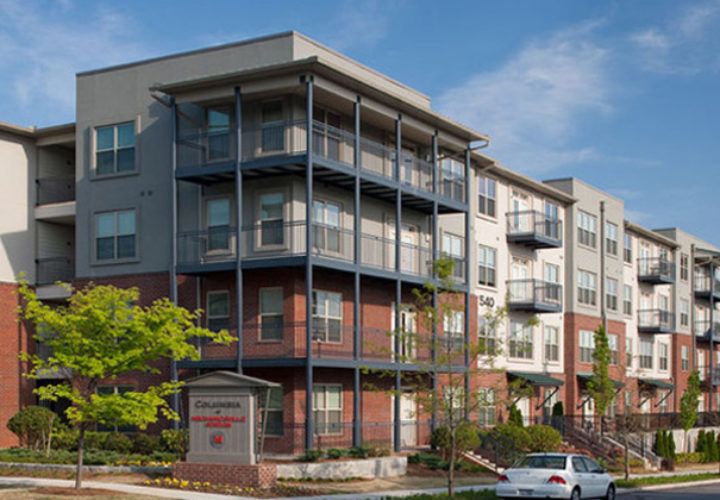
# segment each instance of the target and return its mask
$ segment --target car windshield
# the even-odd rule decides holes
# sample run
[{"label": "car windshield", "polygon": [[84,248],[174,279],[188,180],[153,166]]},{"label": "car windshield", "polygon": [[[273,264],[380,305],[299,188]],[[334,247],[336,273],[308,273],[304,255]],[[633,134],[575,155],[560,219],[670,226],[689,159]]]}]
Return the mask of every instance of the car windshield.
[{"label": "car windshield", "polygon": [[565,457],[561,456],[526,456],[514,464],[511,468],[551,469],[565,469]]}]

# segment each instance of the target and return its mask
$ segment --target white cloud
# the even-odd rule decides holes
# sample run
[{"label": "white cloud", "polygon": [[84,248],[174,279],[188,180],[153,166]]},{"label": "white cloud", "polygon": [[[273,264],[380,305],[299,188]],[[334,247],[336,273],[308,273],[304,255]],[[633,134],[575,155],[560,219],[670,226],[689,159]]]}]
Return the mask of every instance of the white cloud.
[{"label": "white cloud", "polygon": [[591,147],[570,148],[568,144],[580,117],[588,113],[608,113],[612,108],[610,101],[612,83],[608,73],[608,52],[591,41],[591,35],[599,23],[591,22],[555,34],[546,39],[534,41],[523,48],[501,67],[491,71],[477,73],[462,84],[446,91],[436,100],[439,107],[445,114],[489,134],[491,138],[491,154],[502,159],[508,167],[535,174],[543,173],[563,165],[583,163],[600,155]]},{"label": "white cloud", "polygon": [[624,211],[624,215],[626,219],[638,224],[642,224],[647,221],[651,219],[651,214],[642,211],[630,209],[625,207]]},{"label": "white cloud", "polygon": [[364,0],[359,2],[346,0],[341,2],[337,13],[328,23],[332,30],[324,37],[328,45],[334,49],[340,51],[362,46],[371,47],[375,45],[387,35],[391,13],[394,9],[396,1]]},{"label": "white cloud", "polygon": [[656,28],[651,28],[630,35],[631,41],[644,48],[662,50],[666,49],[670,46],[670,42],[667,36],[661,33]]}]

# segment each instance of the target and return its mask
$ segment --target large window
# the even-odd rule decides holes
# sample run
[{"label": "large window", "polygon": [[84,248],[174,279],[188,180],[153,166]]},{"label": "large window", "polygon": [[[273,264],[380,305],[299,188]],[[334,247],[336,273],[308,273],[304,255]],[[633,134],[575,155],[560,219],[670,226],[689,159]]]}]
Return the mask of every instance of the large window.
[{"label": "large window", "polygon": [[482,427],[488,427],[496,425],[496,413],[497,413],[495,401],[495,389],[481,388],[478,392],[478,425]]},{"label": "large window", "polygon": [[624,236],[623,260],[627,263],[632,263],[632,236],[626,232]]},{"label": "large window", "polygon": [[496,249],[480,245],[478,247],[478,284],[487,286],[494,287],[496,286]]},{"label": "large window", "polygon": [[313,220],[313,231],[314,239],[313,244],[315,249],[326,252],[339,253],[341,249],[340,224],[341,214],[341,208],[339,204],[317,199],[313,201],[313,210],[312,214]]},{"label": "large window", "polygon": [[579,333],[579,357],[581,362],[593,363],[593,354],[595,346],[594,335],[594,331],[580,330]]},{"label": "large window", "polygon": [[320,291],[313,291],[313,333],[312,331],[313,340],[325,342],[342,342],[342,295],[339,293]]},{"label": "large window", "polygon": [[614,334],[608,334],[607,337],[608,341],[608,345],[610,352],[610,365],[618,365],[619,359],[619,355],[618,336]]},{"label": "large window", "polygon": [[96,260],[111,260],[132,259],[136,257],[136,214],[134,210],[122,210],[124,211],[107,212],[96,214],[95,218],[96,226]]},{"label": "large window", "polygon": [[314,122],[313,133],[313,154],[326,157],[335,161],[341,161],[341,117],[336,113],[314,106],[313,111],[313,118]]},{"label": "large window", "polygon": [[652,341],[640,340],[639,351],[639,360],[640,368],[647,369],[653,369],[653,345]]},{"label": "large window", "polygon": [[268,193],[260,195],[260,247],[271,246],[280,246],[284,244],[284,193]]},{"label": "large window", "polygon": [[618,227],[615,223],[606,222],[605,226],[606,252],[610,255],[618,255]]},{"label": "large window", "polygon": [[442,195],[448,198],[456,200],[463,200],[464,196],[465,164],[452,158],[445,158],[440,161],[441,184],[440,187]]},{"label": "large window", "polygon": [[608,278],[606,280],[606,298],[607,308],[611,310],[617,310],[618,304],[618,281],[614,279]]},{"label": "large window", "polygon": [[624,285],[624,291],[623,310],[624,314],[628,315],[632,315],[632,287],[628,285]]},{"label": "large window", "polygon": [[689,350],[688,346],[683,345],[682,347],[681,345],[681,369],[686,372],[689,371]]},{"label": "large window", "polygon": [[493,217],[496,217],[496,180],[482,176],[478,176],[478,191],[479,195],[478,202],[478,211],[483,214]]},{"label": "large window", "polygon": [[281,340],[283,337],[283,288],[261,288],[260,293],[260,340],[266,341],[269,340]]},{"label": "large window", "polygon": [[[282,387],[270,388],[269,401],[267,409],[267,421],[265,425],[265,434],[271,436],[282,436],[284,432],[283,415],[283,391]],[[265,401],[265,397],[261,397],[260,402],[261,408],[264,408]],[[264,418],[265,412],[261,411],[261,418]]]},{"label": "large window", "polygon": [[130,122],[117,125],[95,128],[95,171],[96,175],[104,175],[135,171],[135,126],[133,122]]},{"label": "large window", "polygon": [[683,281],[688,281],[689,277],[689,259],[688,254],[682,253],[680,257],[680,279]]},{"label": "large window", "polygon": [[229,251],[231,247],[230,210],[230,198],[208,199],[206,203],[207,223],[208,234],[207,237],[207,252],[216,252]]},{"label": "large window", "polygon": [[449,311],[445,314],[443,324],[445,341],[448,342],[448,347],[451,349],[458,349],[464,344],[464,311]]},{"label": "large window", "polygon": [[596,235],[597,229],[596,227],[597,221],[596,217],[582,211],[578,211],[578,239],[579,243],[595,248],[596,246]]},{"label": "large window", "polygon": [[532,326],[516,321],[511,321],[510,325],[509,348],[509,356],[512,358],[529,359],[533,359],[533,349]]},{"label": "large window", "polygon": [[668,371],[668,344],[664,343],[659,343],[659,369],[662,371]]},{"label": "large window", "polygon": [[443,233],[441,243],[442,253],[450,258],[455,262],[452,271],[452,276],[461,279],[464,277],[464,268],[462,264],[464,255],[464,237],[448,233]]},{"label": "large window", "polygon": [[595,305],[596,303],[596,274],[580,270],[578,272],[578,302],[582,304]]},{"label": "large window", "polygon": [[342,386],[338,384],[315,384],[313,387],[313,398],[312,398],[315,427],[315,432],[319,435],[325,435],[340,434],[342,431]]},{"label": "large window", "polygon": [[478,333],[479,351],[483,354],[491,355],[495,354],[498,347],[497,344],[496,329],[492,319],[488,319],[488,317],[480,315],[478,319]]},{"label": "large window", "polygon": [[559,223],[559,209],[558,205],[549,201],[545,201],[545,236],[556,238],[561,238],[560,231],[561,227]]},{"label": "large window", "polygon": [[221,291],[212,291],[207,293],[207,328],[212,331],[219,331],[224,329],[228,329],[229,325],[230,311],[230,299],[229,292],[225,290]]},{"label": "large window", "polygon": [[[102,395],[114,395],[116,394],[121,395],[135,390],[136,389],[132,386],[113,385],[115,386],[101,386],[96,389],[97,394]],[[121,432],[125,433],[130,432],[134,432],[137,430],[135,426],[129,425],[116,425],[110,423],[106,424],[98,424],[96,430],[99,432]]]},{"label": "large window", "polygon": [[679,307],[680,311],[680,322],[681,326],[689,326],[689,301],[686,299],[680,299]]},{"label": "large window", "polygon": [[283,111],[282,101],[272,101],[263,103],[262,108],[261,142],[262,152],[284,151],[284,134]]},{"label": "large window", "polygon": [[559,330],[557,327],[545,325],[544,330],[544,336],[545,358],[545,362],[555,362],[559,361]]},{"label": "large window", "polygon": [[626,369],[632,369],[633,365],[633,343],[632,338],[626,337],[625,342],[625,355]]},{"label": "large window", "polygon": [[208,161],[212,161],[226,159],[230,158],[231,134],[231,113],[230,108],[209,108],[207,112],[207,157]]}]

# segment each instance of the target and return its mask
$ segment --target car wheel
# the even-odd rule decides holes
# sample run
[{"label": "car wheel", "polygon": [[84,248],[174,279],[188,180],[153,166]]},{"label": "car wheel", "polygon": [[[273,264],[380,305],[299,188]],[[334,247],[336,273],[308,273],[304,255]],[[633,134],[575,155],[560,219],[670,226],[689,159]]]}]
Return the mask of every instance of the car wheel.
[{"label": "car wheel", "polygon": [[581,494],[580,489],[576,487],[572,492],[570,500],[581,500]]},{"label": "car wheel", "polygon": [[612,484],[610,484],[606,493],[605,498],[607,500],[615,500],[616,496],[615,486]]}]

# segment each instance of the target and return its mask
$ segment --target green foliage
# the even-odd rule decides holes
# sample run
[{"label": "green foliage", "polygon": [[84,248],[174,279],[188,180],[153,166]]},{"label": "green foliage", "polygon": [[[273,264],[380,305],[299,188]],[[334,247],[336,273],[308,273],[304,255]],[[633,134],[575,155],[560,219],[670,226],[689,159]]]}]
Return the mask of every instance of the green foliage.
[{"label": "green foliage", "polygon": [[298,457],[298,460],[304,462],[314,462],[322,458],[323,454],[322,450],[312,449],[307,449],[303,454]]},{"label": "green foliage", "polygon": [[550,426],[544,425],[533,425],[527,427],[526,430],[528,434],[530,443],[529,447],[531,452],[552,451],[558,450],[562,443],[562,436],[557,430]]},{"label": "green foliage", "polygon": [[497,425],[491,432],[491,436],[501,438],[513,444],[516,449],[526,451],[530,449],[530,436],[526,428],[509,423]]},{"label": "green foliage", "polygon": [[561,401],[557,401],[553,406],[552,409],[552,416],[555,417],[559,417],[564,416],[564,413],[563,404]]},{"label": "green foliage", "polygon": [[77,448],[79,433],[78,429],[74,428],[69,428],[63,425],[59,425],[53,436],[52,444],[52,448],[58,450],[64,450],[69,451],[76,450]]},{"label": "green foliage", "polygon": [[694,426],[698,417],[697,411],[698,407],[698,397],[702,394],[700,386],[700,379],[698,371],[694,370],[689,375],[687,388],[683,393],[680,400],[680,419],[682,427],[686,432]]},{"label": "green foliage", "polygon": [[[170,453],[156,452],[150,455],[126,454],[103,450],[87,449],[85,453],[85,465],[110,465],[143,464],[166,462],[175,462],[179,458],[175,455]],[[53,450],[46,456],[43,452],[18,448],[0,449],[0,462],[35,463],[60,464],[75,464],[77,459],[77,452],[65,450]]]},{"label": "green foliage", "polygon": [[[105,440],[108,434],[109,433],[103,432],[85,432],[85,448],[89,449],[100,450],[105,449]],[[76,444],[77,447],[77,441]]]},{"label": "green foliage", "polygon": [[19,438],[21,446],[36,450],[41,448],[48,451],[52,434],[53,426],[57,418],[57,414],[44,407],[38,406],[28,406],[11,417],[7,423],[7,428]]},{"label": "green foliage", "polygon": [[[461,422],[455,429],[455,454],[454,459],[459,458],[464,452],[475,449],[480,446],[480,440],[477,428],[473,425],[467,422]],[[443,425],[435,430],[432,434],[430,442],[432,446],[441,450],[445,458],[450,459],[451,439],[451,430],[449,426]]]},{"label": "green foliage", "polygon": [[701,463],[703,460],[703,454],[695,452],[690,453],[681,453],[677,454],[676,462],[679,464],[694,463]]},{"label": "green foliage", "polygon": [[130,452],[133,447],[133,443],[132,439],[128,436],[124,434],[118,433],[109,433],[106,437],[104,443],[104,449],[107,451],[115,451],[122,454],[126,454]]},{"label": "green foliage", "polygon": [[347,450],[339,448],[331,448],[326,451],[326,456],[331,459],[338,459],[343,457],[347,455]]},{"label": "green foliage", "polygon": [[615,481],[617,488],[629,488],[648,485],[661,484],[681,483],[695,481],[702,481],[712,479],[716,479],[719,477],[717,473],[701,473],[697,474],[688,474],[676,475],[660,476],[640,477],[627,480],[625,479],[616,479]]},{"label": "green foliage", "polygon": [[368,457],[371,451],[371,447],[366,445],[359,446],[355,446],[351,447],[348,451],[348,456],[352,458],[358,458],[362,459]]},{"label": "green foliage", "polygon": [[523,427],[524,423],[522,414],[515,404],[513,404],[510,409],[509,414],[508,420],[508,424],[514,425],[519,427]]},{"label": "green foliage", "polygon": [[161,432],[161,440],[165,449],[169,452],[174,453],[184,459],[186,454],[188,441],[189,438],[187,429],[166,429]]},{"label": "green foliage", "polygon": [[608,338],[604,327],[601,324],[594,333],[594,337],[595,347],[593,353],[593,374],[587,385],[588,393],[594,402],[595,411],[597,415],[604,415],[611,404],[615,396],[615,392],[613,383],[609,375],[608,369],[611,359],[611,352],[609,347]]},{"label": "green foliage", "polygon": [[[456,492],[452,497],[446,494],[419,494],[403,497],[406,500],[447,500],[451,499],[468,500],[494,500],[498,498],[495,493],[494,489],[488,489],[486,490],[473,490]],[[384,497],[384,500],[392,500],[392,497]]]},{"label": "green foliage", "polygon": [[136,433],[132,438],[132,452],[147,455],[151,454],[157,450],[163,449],[163,444],[160,436],[143,433]]}]

